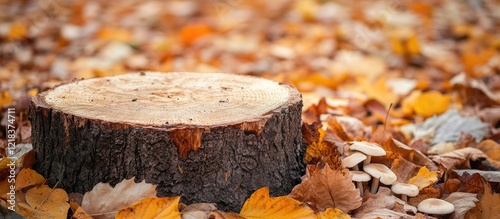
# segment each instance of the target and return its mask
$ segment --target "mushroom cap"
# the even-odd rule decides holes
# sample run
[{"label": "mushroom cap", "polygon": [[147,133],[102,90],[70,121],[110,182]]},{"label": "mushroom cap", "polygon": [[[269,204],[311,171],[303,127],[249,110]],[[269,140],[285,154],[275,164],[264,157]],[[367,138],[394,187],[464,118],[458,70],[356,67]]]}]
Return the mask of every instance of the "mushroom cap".
[{"label": "mushroom cap", "polygon": [[443,215],[452,213],[455,209],[454,205],[448,202],[441,199],[431,198],[429,198],[422,201],[418,204],[418,210],[421,212],[429,214]]},{"label": "mushroom cap", "polygon": [[390,185],[397,181],[397,176],[386,166],[382,164],[372,163],[365,165],[362,169],[369,174],[374,178],[379,178],[381,183],[385,184],[386,185]]},{"label": "mushroom cap", "polygon": [[361,171],[350,171],[350,172],[352,175],[352,181],[359,182],[366,182],[370,180],[371,178],[371,176],[365,172]]},{"label": "mushroom cap", "polygon": [[412,184],[402,183],[396,183],[392,185],[391,189],[394,193],[399,194],[404,194],[410,197],[413,197],[418,195],[419,193],[419,188],[416,186]]},{"label": "mushroom cap", "polygon": [[385,156],[387,152],[376,143],[369,142],[363,141],[353,141],[355,142],[351,142],[350,149],[362,152],[367,155],[374,156]]},{"label": "mushroom cap", "polygon": [[368,157],[364,154],[359,152],[354,152],[349,156],[344,158],[341,162],[341,166],[344,168],[350,168],[358,164],[366,159]]}]

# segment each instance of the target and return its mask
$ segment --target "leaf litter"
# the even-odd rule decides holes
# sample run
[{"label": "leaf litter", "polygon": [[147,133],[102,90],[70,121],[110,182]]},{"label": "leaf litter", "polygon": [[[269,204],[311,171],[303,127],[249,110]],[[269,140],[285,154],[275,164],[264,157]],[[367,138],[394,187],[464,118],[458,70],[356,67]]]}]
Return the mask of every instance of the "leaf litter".
[{"label": "leaf litter", "polygon": [[[89,218],[107,213],[125,212],[170,214],[182,217],[235,218],[285,218],[291,214],[306,218],[361,218],[386,217],[427,218],[425,214],[414,211],[419,202],[427,198],[439,198],[453,203],[455,210],[448,218],[490,218],[499,214],[500,198],[498,184],[500,128],[500,75],[500,40],[497,30],[500,17],[494,12],[499,6],[497,1],[432,1],[420,2],[362,1],[354,3],[346,1],[287,0],[273,1],[182,1],[148,2],[129,0],[120,5],[90,0],[71,3],[56,1],[7,1],[1,6],[5,19],[0,20],[0,108],[0,127],[6,128],[6,108],[16,107],[18,136],[16,182],[19,186],[17,212],[28,218]],[[254,192],[239,213],[221,211],[209,203],[197,203],[185,206],[175,197],[157,198],[153,185],[125,180],[113,188],[101,183],[84,197],[81,207],[69,198],[64,190],[47,186],[44,178],[32,170],[35,155],[31,149],[30,126],[27,116],[31,96],[73,78],[98,77],[148,69],[155,71],[191,71],[208,72],[219,71],[254,75],[292,84],[302,92],[305,105],[302,116],[304,142],[308,144],[306,155],[307,173],[289,196],[271,197],[265,187]],[[378,193],[361,196],[347,169],[340,168],[340,161],[352,153],[347,145],[351,141],[366,141],[379,144],[388,154],[373,158],[371,162],[385,165],[395,173],[398,182],[409,182],[418,185],[420,194],[405,203],[386,186],[381,186]],[[9,159],[2,149],[0,164],[0,187],[3,207],[7,205]],[[268,204],[283,206],[283,211],[271,211]],[[45,6],[52,3],[53,10],[46,12]],[[6,141],[1,141],[0,148],[7,149]],[[369,181],[362,183],[365,189],[372,185]],[[1,132],[0,139],[6,140],[6,132]]]}]

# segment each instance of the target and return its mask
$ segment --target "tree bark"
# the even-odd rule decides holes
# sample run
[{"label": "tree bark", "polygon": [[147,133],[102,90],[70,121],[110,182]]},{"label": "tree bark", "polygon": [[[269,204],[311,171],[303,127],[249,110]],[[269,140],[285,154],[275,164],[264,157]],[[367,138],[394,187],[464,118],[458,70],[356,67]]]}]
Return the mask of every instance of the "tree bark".
[{"label": "tree bark", "polygon": [[149,183],[158,184],[157,196],[169,196],[182,195],[182,201],[186,203],[208,202],[216,203],[219,209],[238,211],[252,192],[261,187],[269,186],[272,195],[286,195],[298,183],[305,170],[304,153],[301,131],[301,113],[302,103],[300,93],[290,86],[255,77],[223,74],[141,72],[141,73],[83,80],[62,85],[40,94],[32,99],[30,110],[33,144],[38,162],[34,168],[48,179],[59,181],[59,185],[68,192],[84,193],[91,190],[97,183],[104,182],[112,185],[135,176],[136,182],[144,180]]}]

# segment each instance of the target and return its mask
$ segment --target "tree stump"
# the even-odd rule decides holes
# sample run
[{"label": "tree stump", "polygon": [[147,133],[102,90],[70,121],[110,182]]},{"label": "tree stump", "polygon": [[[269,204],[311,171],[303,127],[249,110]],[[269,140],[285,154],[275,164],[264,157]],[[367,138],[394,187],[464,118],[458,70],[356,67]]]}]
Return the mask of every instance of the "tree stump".
[{"label": "tree stump", "polygon": [[253,191],[264,186],[270,187],[271,195],[286,195],[298,183],[305,170],[303,157],[305,149],[302,144],[301,125],[301,111],[302,103],[300,93],[291,86],[256,77],[214,73],[170,73],[142,72],[117,76],[82,80],[62,85],[40,94],[32,99],[30,110],[33,144],[38,162],[35,169],[47,178],[59,181],[59,185],[68,192],[82,193],[89,191],[99,182],[107,182],[112,185],[135,176],[136,182],[144,180],[149,183],[157,184],[157,196],[181,195],[185,203],[206,202],[217,203],[219,209],[238,210]]}]

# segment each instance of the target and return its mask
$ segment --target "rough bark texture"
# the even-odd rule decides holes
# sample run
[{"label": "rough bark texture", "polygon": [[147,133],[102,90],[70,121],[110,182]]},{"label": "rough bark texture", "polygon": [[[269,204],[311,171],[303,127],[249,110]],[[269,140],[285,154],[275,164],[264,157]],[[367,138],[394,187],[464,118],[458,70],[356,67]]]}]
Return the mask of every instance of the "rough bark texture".
[{"label": "rough bark texture", "polygon": [[[207,202],[216,203],[219,209],[238,211],[253,191],[264,186],[270,187],[271,195],[286,195],[298,183],[305,170],[303,157],[305,149],[302,143],[301,126],[301,111],[302,103],[299,96],[285,105],[268,113],[263,125],[259,131],[252,130],[252,123],[206,126],[178,125],[159,127],[136,124],[110,122],[98,119],[86,118],[66,113],[62,110],[54,109],[44,101],[45,92],[33,98],[30,110],[33,144],[38,162],[35,169],[47,178],[58,180],[60,186],[68,192],[84,193],[91,190],[99,182],[107,182],[112,185],[134,176],[137,182],[144,180],[149,183],[158,184],[157,191],[159,196],[167,196],[182,195],[182,201],[186,203]],[[197,137],[202,138],[198,149],[184,151],[178,146]]]}]

